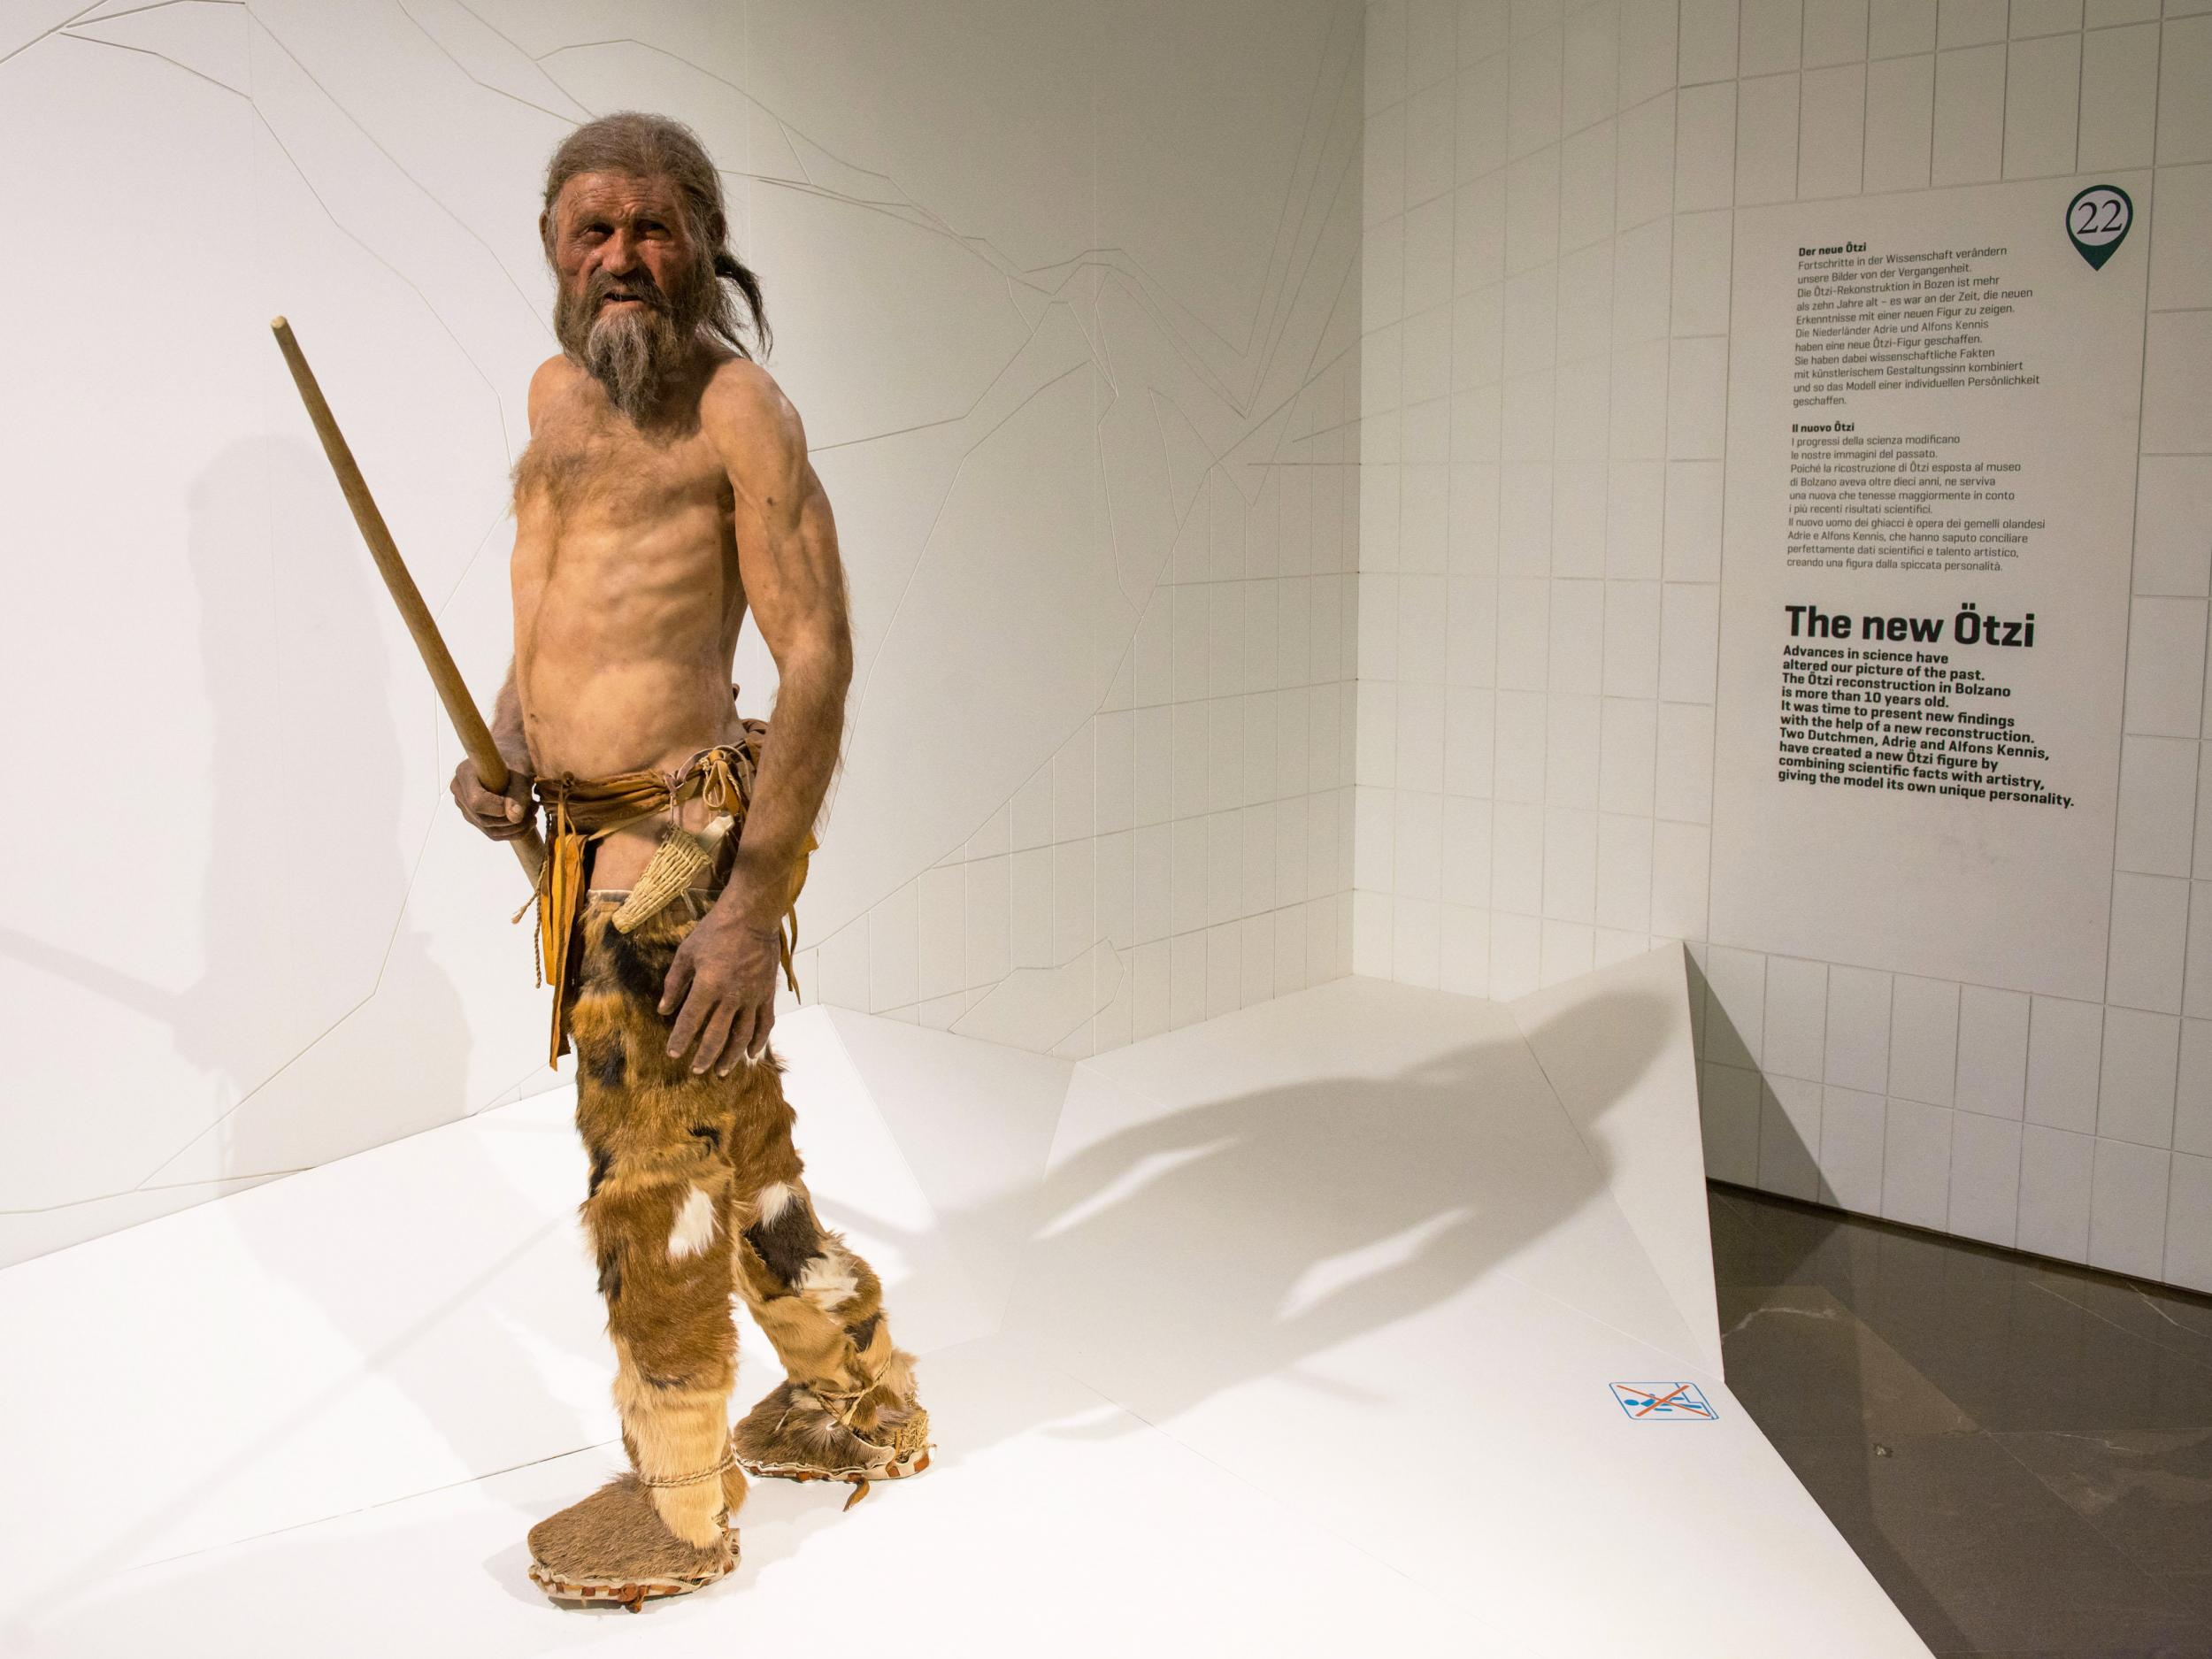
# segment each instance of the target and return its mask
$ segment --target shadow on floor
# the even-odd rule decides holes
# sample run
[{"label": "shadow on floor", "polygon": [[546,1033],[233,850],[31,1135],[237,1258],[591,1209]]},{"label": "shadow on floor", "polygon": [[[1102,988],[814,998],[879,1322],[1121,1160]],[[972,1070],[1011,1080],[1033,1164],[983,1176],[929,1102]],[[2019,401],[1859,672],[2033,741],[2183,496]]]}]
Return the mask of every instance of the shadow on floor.
[{"label": "shadow on floor", "polygon": [[[1131,1432],[1268,1376],[1318,1396],[1357,1394],[1312,1364],[1317,1356],[1446,1302],[1604,1196],[1611,1173],[1601,1146],[1586,1145],[1556,1102],[1521,1033],[1511,1031],[1430,1057],[1393,1077],[1318,1076],[1166,1110],[1152,1107],[1057,1159],[1041,1182],[939,1211],[930,1224],[976,1263],[1018,1251],[1012,1271],[987,1275],[1002,1285],[1004,1326],[1037,1340],[1057,1362],[1140,1412],[1082,1434]],[[1575,1012],[1611,1034],[1608,1074],[1592,1083],[1597,1099],[1624,1100],[1664,1048],[1673,1012],[1662,998],[1616,990]],[[823,1202],[825,1217],[910,1253],[923,1236],[833,1196]],[[1485,1180],[1479,1171],[1502,1167],[1519,1172],[1512,1181]]]}]

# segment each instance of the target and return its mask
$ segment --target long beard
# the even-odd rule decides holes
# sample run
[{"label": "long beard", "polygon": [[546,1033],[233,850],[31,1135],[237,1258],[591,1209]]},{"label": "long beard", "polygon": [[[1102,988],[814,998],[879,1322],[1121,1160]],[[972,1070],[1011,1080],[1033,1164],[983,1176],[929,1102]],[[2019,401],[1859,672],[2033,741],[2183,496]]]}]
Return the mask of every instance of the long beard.
[{"label": "long beard", "polygon": [[[695,308],[669,299],[634,277],[621,285],[596,280],[580,297],[562,290],[556,302],[556,334],[565,350],[600,382],[612,404],[635,424],[644,425],[661,406],[672,384],[687,366],[700,319],[686,314]],[[618,286],[642,296],[644,304],[611,311],[601,308],[604,293]]]}]

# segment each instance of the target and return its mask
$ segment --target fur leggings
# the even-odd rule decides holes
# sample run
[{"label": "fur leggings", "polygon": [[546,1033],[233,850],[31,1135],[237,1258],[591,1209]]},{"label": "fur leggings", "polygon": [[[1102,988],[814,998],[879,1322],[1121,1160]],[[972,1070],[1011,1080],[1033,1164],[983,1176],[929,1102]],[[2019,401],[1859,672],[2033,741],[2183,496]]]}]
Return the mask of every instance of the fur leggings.
[{"label": "fur leggings", "polygon": [[740,1064],[724,1079],[666,1056],[671,1021],[657,1010],[675,946],[695,924],[692,904],[683,897],[625,935],[610,924],[625,895],[592,892],[580,914],[568,1018],[578,1055],[578,1126],[589,1159],[588,1191],[581,1212],[594,1248],[618,1369],[613,1392],[632,1467],[652,1486],[656,1508],[672,1532],[695,1544],[713,1540],[724,1505],[734,1514],[746,1486],[735,1466],[711,1479],[728,1446],[727,1409],[737,1356],[730,1294],[741,1295],[795,1382],[852,1402],[847,1421],[862,1430],[911,1396],[910,1357],[893,1348],[876,1273],[814,1214],[775,1061]]}]

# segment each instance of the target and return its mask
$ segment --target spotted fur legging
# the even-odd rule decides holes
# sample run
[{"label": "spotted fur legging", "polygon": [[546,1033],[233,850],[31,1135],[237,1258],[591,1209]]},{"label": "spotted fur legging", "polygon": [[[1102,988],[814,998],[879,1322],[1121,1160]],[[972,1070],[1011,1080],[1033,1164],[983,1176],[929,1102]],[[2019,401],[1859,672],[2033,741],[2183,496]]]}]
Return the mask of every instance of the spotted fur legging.
[{"label": "spotted fur legging", "polygon": [[795,1382],[847,1397],[863,1395],[856,1425],[868,1425],[867,1393],[884,1379],[895,1358],[877,1275],[814,1215],[775,1061],[739,1064],[726,1079],[690,1071],[692,1056],[667,1056],[671,1023],[657,1010],[676,945],[695,923],[692,900],[684,896],[626,935],[611,926],[624,893],[593,890],[580,912],[567,1020],[578,1054],[578,1126],[589,1159],[588,1193],[581,1210],[595,1256],[618,1368],[614,1394],[632,1466],[653,1486],[656,1506],[672,1531],[695,1543],[713,1539],[724,1505],[733,1514],[746,1489],[741,1471],[688,1481],[725,1460],[736,1353],[730,1292],[741,1295]]}]

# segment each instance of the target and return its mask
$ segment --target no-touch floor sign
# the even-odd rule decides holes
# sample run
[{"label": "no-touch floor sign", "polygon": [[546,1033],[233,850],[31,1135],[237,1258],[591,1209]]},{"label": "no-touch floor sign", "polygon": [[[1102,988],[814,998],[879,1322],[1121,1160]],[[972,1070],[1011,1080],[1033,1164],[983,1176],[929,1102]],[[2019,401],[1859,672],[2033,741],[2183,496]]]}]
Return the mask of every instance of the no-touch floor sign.
[{"label": "no-touch floor sign", "polygon": [[1609,1386],[1617,1401],[1631,1420],[1644,1422],[1695,1420],[1710,1421],[1717,1417],[1714,1408],[1693,1382],[1614,1382]]}]

